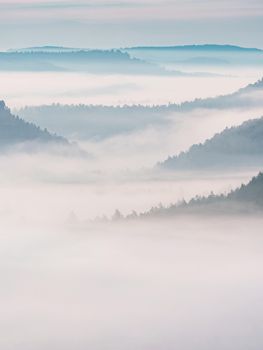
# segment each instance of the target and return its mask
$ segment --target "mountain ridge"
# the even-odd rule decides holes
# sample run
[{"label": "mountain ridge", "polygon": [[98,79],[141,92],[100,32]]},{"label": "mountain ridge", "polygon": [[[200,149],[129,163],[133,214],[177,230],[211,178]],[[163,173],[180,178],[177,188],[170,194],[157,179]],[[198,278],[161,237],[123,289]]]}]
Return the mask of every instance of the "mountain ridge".
[{"label": "mountain ridge", "polygon": [[[263,79],[246,86],[231,94],[203,99],[196,99],[192,101],[187,101],[180,104],[172,103],[164,105],[146,106],[148,105],[130,105],[116,106],[94,105],[84,105],[86,104],[72,105],[54,104],[38,106],[27,106],[14,111],[26,120],[47,128],[70,139],[75,135],[81,139],[101,139],[113,136],[122,132],[126,133],[138,130],[139,125],[143,128],[154,125],[166,124],[171,122],[170,116],[175,112],[182,113],[201,108],[208,109],[222,109],[240,108],[240,106],[250,106],[254,108],[257,103],[261,103],[263,108],[263,101],[250,98],[250,92],[253,96],[254,91],[263,91]],[[62,117],[64,122],[55,123],[54,120],[61,120]],[[108,126],[103,128],[102,125]]]},{"label": "mountain ridge", "polygon": [[[167,49],[188,50],[197,49],[206,50],[210,50],[245,51],[263,51],[262,49],[254,47],[245,47],[237,45],[227,44],[189,44],[187,45],[162,45],[146,46],[148,45],[142,46],[134,46],[122,48],[112,48],[107,50],[118,50],[137,49]],[[106,51],[105,49],[99,48],[96,49],[92,48],[84,48],[68,47],[53,45],[44,45],[42,46],[35,46],[22,48],[12,49],[8,49],[7,52],[31,52],[35,50],[40,51],[50,50],[75,51],[91,51],[93,50]]]},{"label": "mountain ridge", "polygon": [[32,50],[30,51],[13,51],[0,52],[0,71],[43,71],[86,72],[99,74],[108,73],[132,74],[161,75],[167,76],[190,75],[179,71],[170,71],[165,68],[153,63],[140,58],[131,57],[129,53],[119,50],[112,49],[112,50],[54,50]]}]

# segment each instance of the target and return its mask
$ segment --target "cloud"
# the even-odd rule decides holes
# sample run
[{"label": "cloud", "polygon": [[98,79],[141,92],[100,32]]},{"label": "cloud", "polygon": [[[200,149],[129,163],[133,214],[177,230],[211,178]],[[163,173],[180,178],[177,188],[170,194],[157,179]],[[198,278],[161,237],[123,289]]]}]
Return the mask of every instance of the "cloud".
[{"label": "cloud", "polygon": [[68,21],[73,18],[91,20],[104,20],[108,21],[115,20],[154,20],[173,19],[175,20],[203,18],[218,18],[259,16],[263,16],[263,4],[258,0],[252,0],[249,4],[243,0],[236,0],[224,1],[214,0],[210,1],[204,0],[197,1],[191,0],[186,1],[176,0],[159,1],[161,0],[149,1],[145,0],[142,2],[136,0],[132,1],[109,1],[105,0],[101,1],[57,1],[53,2],[49,1],[19,1],[0,1],[1,19],[11,18],[46,19],[55,19],[59,13],[59,18],[63,18]]}]

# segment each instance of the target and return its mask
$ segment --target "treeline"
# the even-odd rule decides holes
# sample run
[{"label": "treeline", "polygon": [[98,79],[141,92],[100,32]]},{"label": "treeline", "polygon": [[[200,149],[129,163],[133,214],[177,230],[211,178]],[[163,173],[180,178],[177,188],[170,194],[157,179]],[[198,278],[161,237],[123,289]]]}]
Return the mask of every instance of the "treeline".
[{"label": "treeline", "polygon": [[118,209],[110,219],[105,216],[99,217],[95,221],[104,222],[116,222],[141,219],[168,218],[177,217],[183,215],[221,215],[254,214],[258,214],[262,215],[263,211],[263,174],[261,171],[255,178],[254,176],[248,184],[243,184],[238,189],[234,190],[227,194],[216,195],[212,192],[209,196],[197,196],[188,201],[183,200],[168,206],[163,206],[161,203],[157,206],[145,212],[139,213],[135,211],[127,215],[123,215]]}]

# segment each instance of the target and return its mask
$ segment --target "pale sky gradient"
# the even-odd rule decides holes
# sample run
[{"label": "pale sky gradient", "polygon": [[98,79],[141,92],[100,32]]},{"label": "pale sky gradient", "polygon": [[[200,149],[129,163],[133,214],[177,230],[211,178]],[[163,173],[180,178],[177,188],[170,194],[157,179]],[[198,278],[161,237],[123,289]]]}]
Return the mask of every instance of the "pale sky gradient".
[{"label": "pale sky gradient", "polygon": [[119,47],[137,45],[160,45],[206,43],[224,43],[263,48],[263,39],[261,34],[263,29],[263,0],[141,0],[79,0],[75,1],[63,0],[50,1],[36,0],[0,0],[0,49],[4,49],[40,45],[57,45],[85,47]]}]

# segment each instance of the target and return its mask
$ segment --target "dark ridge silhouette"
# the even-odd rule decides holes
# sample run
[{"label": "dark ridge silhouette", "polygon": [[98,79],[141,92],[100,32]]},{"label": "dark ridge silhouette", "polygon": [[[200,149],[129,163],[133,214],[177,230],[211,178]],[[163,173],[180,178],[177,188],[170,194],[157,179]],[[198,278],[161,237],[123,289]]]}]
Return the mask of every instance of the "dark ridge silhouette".
[{"label": "dark ridge silhouette", "polygon": [[263,118],[248,121],[237,127],[226,128],[222,133],[216,135],[212,138],[201,144],[195,144],[187,152],[183,152],[176,156],[170,157],[162,163],[157,164],[160,169],[175,170],[211,169],[224,168],[230,168],[254,166],[263,166]]},{"label": "dark ridge silhouette", "polygon": [[138,213],[134,211],[130,215],[125,216],[117,209],[111,220],[114,221],[130,220],[145,219],[150,219],[171,218],[184,215],[238,215],[242,214],[247,215],[253,214],[254,215],[262,215],[263,211],[263,173],[259,173],[256,177],[252,178],[250,182],[227,194],[216,195],[213,193],[206,197],[198,196],[187,202],[183,200],[181,201],[166,207],[161,204],[156,207],[152,207],[150,210],[143,213]]},{"label": "dark ridge silhouette", "polygon": [[13,146],[17,144],[28,142],[35,142],[47,144],[47,143],[51,143],[68,144],[67,140],[59,136],[50,134],[46,129],[43,130],[38,127],[32,123],[26,122],[18,117],[11,114],[10,109],[6,106],[4,101],[0,101],[0,146],[3,147]]}]

